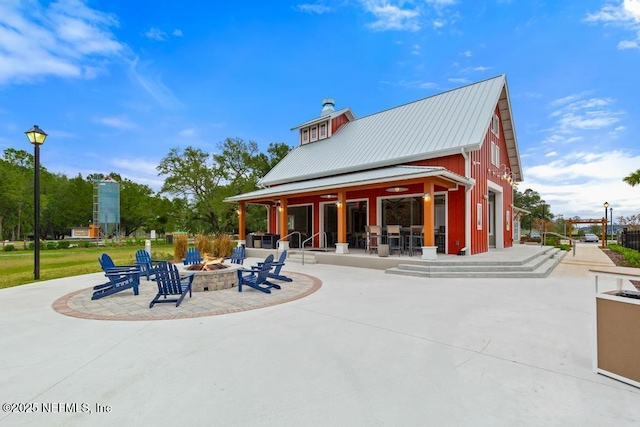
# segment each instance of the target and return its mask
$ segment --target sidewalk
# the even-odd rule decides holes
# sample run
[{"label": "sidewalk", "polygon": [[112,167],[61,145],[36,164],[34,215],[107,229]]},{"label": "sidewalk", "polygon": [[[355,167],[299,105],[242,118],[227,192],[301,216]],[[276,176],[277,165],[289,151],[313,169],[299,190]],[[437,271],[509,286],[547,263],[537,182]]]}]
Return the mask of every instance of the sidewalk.
[{"label": "sidewalk", "polygon": [[[545,279],[429,279],[388,275],[378,270],[321,265],[286,265],[289,271],[307,274],[322,280],[322,287],[311,295],[286,304],[219,316],[186,319],[145,321],[106,321],[72,318],[53,311],[52,302],[64,295],[86,288],[102,280],[100,273],[0,290],[1,337],[0,400],[4,403],[28,403],[39,409],[37,413],[0,413],[0,425],[15,426],[211,425],[232,426],[329,426],[519,425],[634,426],[640,423],[640,390],[592,372],[591,364],[594,298],[588,262],[605,263],[597,248],[580,246],[576,260],[569,254],[555,272]],[[42,413],[52,403],[62,404],[55,413]],[[96,405],[110,405],[110,412],[96,413]],[[85,403],[92,413],[81,413]]]}]

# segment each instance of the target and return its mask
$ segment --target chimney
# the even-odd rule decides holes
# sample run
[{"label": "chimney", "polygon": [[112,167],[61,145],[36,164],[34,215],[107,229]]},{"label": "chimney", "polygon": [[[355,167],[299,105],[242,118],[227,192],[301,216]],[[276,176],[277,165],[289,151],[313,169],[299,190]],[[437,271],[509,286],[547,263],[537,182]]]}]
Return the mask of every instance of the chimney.
[{"label": "chimney", "polygon": [[323,98],[322,103],[323,107],[321,113],[321,117],[324,116],[329,115],[335,111],[334,107],[335,103],[334,99],[330,98]]}]

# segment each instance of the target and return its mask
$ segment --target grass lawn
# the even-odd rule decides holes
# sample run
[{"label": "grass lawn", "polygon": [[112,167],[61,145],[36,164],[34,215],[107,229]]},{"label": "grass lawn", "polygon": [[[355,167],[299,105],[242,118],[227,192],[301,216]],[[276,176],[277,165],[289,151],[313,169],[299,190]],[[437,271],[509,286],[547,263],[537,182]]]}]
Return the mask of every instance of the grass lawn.
[{"label": "grass lawn", "polygon": [[[136,250],[143,247],[125,246],[119,247],[75,248],[71,249],[45,250],[40,250],[40,281],[98,272],[102,271],[97,258],[103,253],[109,254],[117,265],[134,264]],[[20,250],[13,252],[0,252],[0,289],[11,287],[33,282],[34,258],[33,251]],[[153,245],[153,253],[173,254],[173,245]]]}]

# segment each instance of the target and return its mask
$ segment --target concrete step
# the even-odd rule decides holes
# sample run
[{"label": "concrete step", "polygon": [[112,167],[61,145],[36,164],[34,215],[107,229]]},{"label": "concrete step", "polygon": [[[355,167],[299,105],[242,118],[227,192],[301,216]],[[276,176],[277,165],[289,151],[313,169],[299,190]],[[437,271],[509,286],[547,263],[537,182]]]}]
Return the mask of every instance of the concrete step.
[{"label": "concrete step", "polygon": [[467,265],[462,266],[457,263],[451,263],[448,268],[441,265],[414,265],[402,264],[397,267],[386,269],[385,272],[389,274],[405,275],[417,277],[444,278],[543,278],[549,275],[567,253],[566,251],[556,250],[551,250],[539,255],[528,261],[515,265],[496,265],[492,266],[482,265],[473,266]]},{"label": "concrete step", "polygon": [[[302,253],[300,252],[289,252],[287,257],[287,261],[290,262],[298,263],[302,264]],[[304,264],[317,264],[318,262],[316,258],[311,254],[307,252],[305,252],[304,257]]]}]

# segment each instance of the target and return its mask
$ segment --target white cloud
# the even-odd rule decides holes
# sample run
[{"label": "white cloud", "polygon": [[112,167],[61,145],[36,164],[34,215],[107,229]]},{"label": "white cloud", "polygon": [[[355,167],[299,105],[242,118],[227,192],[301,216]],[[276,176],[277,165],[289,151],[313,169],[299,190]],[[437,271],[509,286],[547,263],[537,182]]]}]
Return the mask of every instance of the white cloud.
[{"label": "white cloud", "polygon": [[432,82],[427,82],[420,80],[415,80],[411,81],[399,81],[398,86],[409,88],[426,89],[432,89],[437,87],[437,84]]},{"label": "white cloud", "polygon": [[161,105],[166,108],[173,108],[181,105],[180,103],[174,95],[162,82],[160,76],[153,77],[149,75],[150,71],[148,72],[149,64],[139,62],[139,58],[136,57],[133,61],[130,62],[128,73],[130,80],[138,85]]},{"label": "white cloud", "polygon": [[117,19],[111,15],[90,8],[82,0],[61,0],[44,6],[31,2],[0,2],[0,84],[29,82],[49,76],[72,78],[93,78],[104,59],[118,56],[126,47],[118,41],[111,30],[119,25]]},{"label": "white cloud", "polygon": [[160,163],[160,159],[145,159],[139,158],[131,160],[123,158],[115,157],[110,162],[111,168],[118,171],[122,177],[137,183],[147,185],[155,191],[159,191],[164,183],[162,179],[158,177],[158,173],[156,167]]},{"label": "white cloud", "polygon": [[182,30],[178,29],[174,29],[172,33],[175,37],[183,37],[183,33]]},{"label": "white cloud", "polygon": [[492,69],[492,67],[490,67],[479,65],[481,66],[469,67],[465,68],[461,70],[462,73],[479,72],[483,72]]},{"label": "white cloud", "polygon": [[558,152],[556,151],[552,151],[547,153],[546,152],[545,157],[554,157],[558,155]]},{"label": "white cloud", "polygon": [[95,121],[104,125],[118,129],[122,129],[126,130],[135,128],[138,126],[125,117],[121,116],[119,117],[100,117],[95,119]]},{"label": "white cloud", "polygon": [[166,41],[168,38],[167,33],[155,27],[151,27],[148,31],[144,33],[146,37],[154,40],[161,41]]},{"label": "white cloud", "polygon": [[426,3],[432,4],[438,6],[445,6],[452,5],[457,3],[457,0],[426,0]]},{"label": "white cloud", "polygon": [[578,152],[566,153],[553,161],[525,168],[527,181],[520,184],[520,192],[529,187],[540,193],[551,206],[554,213],[585,218],[602,217],[601,208],[606,199],[614,209],[614,218],[640,213],[638,201],[640,197],[640,189],[632,187],[622,181],[625,176],[638,169],[640,162],[640,155],[629,152],[618,151],[598,152]]},{"label": "white cloud", "polygon": [[366,10],[374,15],[377,20],[367,25],[370,28],[377,31],[398,30],[418,31],[420,27],[418,20],[420,13],[417,9],[404,9],[399,5],[394,5],[386,0],[360,0]]},{"label": "white cloud", "polygon": [[189,129],[185,129],[179,132],[179,136],[184,137],[190,137],[194,135],[195,133],[195,129],[193,128],[187,128]]},{"label": "white cloud", "polygon": [[303,12],[311,14],[322,14],[332,12],[333,9],[330,7],[320,3],[315,3],[313,4],[301,4],[294,6],[294,9]]},{"label": "white cloud", "polygon": [[472,52],[470,50],[466,50],[466,51],[460,53],[460,55],[462,55],[466,57],[470,57],[472,56]]},{"label": "white cloud", "polygon": [[640,0],[624,0],[621,4],[616,5],[612,4],[608,4],[604,6],[597,12],[588,14],[584,20],[590,23],[602,23],[605,25],[610,25],[619,26],[634,33],[635,40],[623,40],[618,43],[617,49],[634,49],[639,47],[640,39]]},{"label": "white cloud", "polygon": [[465,78],[449,78],[448,81],[454,83],[459,83],[464,84],[469,83],[469,80]]},{"label": "white cloud", "polygon": [[551,130],[557,134],[571,134],[579,130],[592,130],[610,127],[621,121],[625,113],[621,111],[616,111],[610,108],[614,101],[610,98],[598,98],[580,99],[580,95],[574,94],[551,102],[551,106],[561,106],[550,114],[550,118],[556,119],[556,123]]},{"label": "white cloud", "polygon": [[618,43],[617,48],[621,50],[628,49],[636,49],[640,48],[640,47],[637,41],[623,40]]}]

